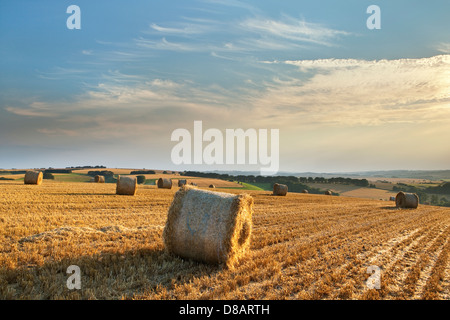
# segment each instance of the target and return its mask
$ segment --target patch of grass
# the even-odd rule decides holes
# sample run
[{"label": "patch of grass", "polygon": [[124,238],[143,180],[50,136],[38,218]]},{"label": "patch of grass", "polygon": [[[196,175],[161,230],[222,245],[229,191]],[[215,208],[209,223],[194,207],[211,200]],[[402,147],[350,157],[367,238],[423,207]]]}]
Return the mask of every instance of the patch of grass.
[{"label": "patch of grass", "polygon": [[258,190],[262,191],[266,190],[254,184],[251,184],[242,182],[243,187],[245,187],[242,189],[247,190]]},{"label": "patch of grass", "polygon": [[89,182],[91,181],[91,177],[86,174],[75,173],[71,173],[69,174],[54,174],[55,178],[54,180],[56,181],[67,182]]},{"label": "patch of grass", "polygon": [[157,180],[159,179],[146,179],[145,183],[143,184],[146,185],[155,185],[157,184]]},{"label": "patch of grass", "polygon": [[254,183],[250,184],[252,185],[259,188],[260,189],[256,189],[254,190],[259,190],[272,191],[272,185],[269,183]]}]

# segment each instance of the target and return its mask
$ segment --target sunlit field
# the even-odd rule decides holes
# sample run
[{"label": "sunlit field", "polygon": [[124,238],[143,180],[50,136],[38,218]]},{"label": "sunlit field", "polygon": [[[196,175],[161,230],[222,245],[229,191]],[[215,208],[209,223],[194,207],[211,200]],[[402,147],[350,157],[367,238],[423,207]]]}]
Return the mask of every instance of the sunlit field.
[{"label": "sunlit field", "polygon": [[[182,259],[165,252],[162,237],[168,209],[178,188],[158,189],[151,185],[139,185],[136,196],[120,196],[115,194],[115,184],[49,181],[45,180],[41,186],[25,185],[19,181],[0,181],[0,299],[450,299],[449,237],[450,233],[450,208],[421,205],[416,209],[397,209],[394,202],[335,196],[290,193],[285,197],[272,196],[271,192],[234,189],[219,189],[223,192],[251,194],[254,198],[253,227],[250,250],[245,258],[233,269]],[[65,272],[70,265],[79,266],[81,273],[81,289],[68,290],[67,283],[70,274]],[[368,266],[377,266],[380,271],[380,289],[370,289],[366,282],[372,274],[368,272]]]}]

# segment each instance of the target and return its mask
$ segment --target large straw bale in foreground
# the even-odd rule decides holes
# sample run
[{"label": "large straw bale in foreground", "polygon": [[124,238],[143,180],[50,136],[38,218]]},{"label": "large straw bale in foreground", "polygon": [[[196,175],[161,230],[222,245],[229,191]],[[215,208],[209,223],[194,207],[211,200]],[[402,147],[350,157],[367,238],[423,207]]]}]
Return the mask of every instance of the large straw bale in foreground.
[{"label": "large straw bale in foreground", "polygon": [[417,208],[419,203],[419,198],[417,194],[413,193],[409,193],[399,192],[396,196],[396,207],[403,208]]},{"label": "large straw bale in foreground", "polygon": [[136,177],[130,176],[126,176],[124,177],[119,175],[117,179],[116,190],[116,194],[121,195],[135,195],[137,190],[137,181]]},{"label": "large straw bale in foreground", "polygon": [[98,183],[105,183],[105,178],[104,176],[96,175],[94,179],[95,182]]},{"label": "large straw bale in foreground", "polygon": [[284,196],[286,196],[288,189],[287,185],[275,183],[273,187],[273,195]]},{"label": "large straw bale in foreground", "polygon": [[30,171],[26,171],[24,179],[24,184],[41,185],[42,183],[43,177],[43,173],[39,171],[35,171],[29,170]]},{"label": "large straw bale in foreground", "polygon": [[159,178],[157,184],[158,188],[172,189],[172,181],[171,179],[167,179]]},{"label": "large straw bale in foreground", "polygon": [[248,194],[237,195],[198,189],[187,185],[180,188],[176,193],[168,212],[168,216],[163,233],[164,243],[167,251],[182,257],[204,262],[232,267],[247,251],[249,247],[252,226],[253,198]]}]

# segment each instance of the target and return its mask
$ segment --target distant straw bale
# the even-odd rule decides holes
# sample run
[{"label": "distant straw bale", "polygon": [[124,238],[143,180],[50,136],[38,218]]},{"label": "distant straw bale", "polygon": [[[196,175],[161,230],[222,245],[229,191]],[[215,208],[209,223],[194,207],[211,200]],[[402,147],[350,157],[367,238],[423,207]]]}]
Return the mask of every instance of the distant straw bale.
[{"label": "distant straw bale", "polygon": [[94,179],[95,182],[98,183],[105,183],[105,178],[104,176],[96,175]]},{"label": "distant straw bale", "polygon": [[26,171],[24,179],[24,184],[39,185],[43,184],[42,183],[43,177],[43,173],[39,171],[28,170],[30,171]]},{"label": "distant straw bale", "polygon": [[182,186],[187,184],[187,183],[186,179],[179,179],[178,182],[178,187],[182,187]]},{"label": "distant straw bale", "polygon": [[171,253],[198,261],[232,267],[244,256],[249,248],[252,225],[253,203],[253,198],[246,194],[237,195],[198,189],[187,185],[180,188],[176,193],[168,212],[168,216],[163,233],[163,238],[166,250]]},{"label": "distant straw bale", "polygon": [[158,187],[158,188],[171,189],[172,187],[172,181],[173,180],[164,178],[159,178],[157,183]]},{"label": "distant straw bale", "polygon": [[332,192],[329,190],[328,190],[323,193],[326,195],[332,195]]},{"label": "distant straw bale", "polygon": [[399,192],[396,197],[396,207],[401,208],[417,208],[419,203],[419,198],[417,194],[413,193],[411,193]]},{"label": "distant straw bale", "polygon": [[121,176],[119,175],[117,179],[116,190],[116,194],[121,195],[135,195],[137,190],[137,181],[136,177],[130,176]]},{"label": "distant straw bale", "polygon": [[273,195],[282,196],[286,196],[288,189],[287,185],[275,183],[273,187]]}]

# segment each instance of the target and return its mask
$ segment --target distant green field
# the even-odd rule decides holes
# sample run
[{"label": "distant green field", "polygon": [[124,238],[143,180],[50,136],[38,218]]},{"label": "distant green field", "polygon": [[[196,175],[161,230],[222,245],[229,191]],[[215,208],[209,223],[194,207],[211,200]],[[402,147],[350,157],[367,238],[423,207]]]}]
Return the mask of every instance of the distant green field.
[{"label": "distant green field", "polygon": [[159,179],[146,179],[144,185],[155,185],[157,184],[157,180]]},{"label": "distant green field", "polygon": [[56,181],[69,182],[90,182],[92,177],[88,176],[87,174],[73,173],[69,173],[67,174],[53,174],[55,178],[54,180]]},{"label": "distant green field", "polygon": [[[259,186],[255,183],[256,184],[250,184],[242,182],[242,185],[245,187],[242,189],[249,190],[258,190],[263,191],[267,189],[264,189]],[[263,184],[258,184],[261,185]]]},{"label": "distant green field", "polygon": [[226,189],[231,189],[248,190],[256,190],[263,191],[265,190],[255,184],[250,184],[242,182],[235,181],[233,181],[242,185],[242,187],[226,187]]},{"label": "distant green field", "polygon": [[249,189],[252,190],[259,190],[272,191],[272,185],[269,183],[253,183],[248,185],[255,187],[259,189]]}]

